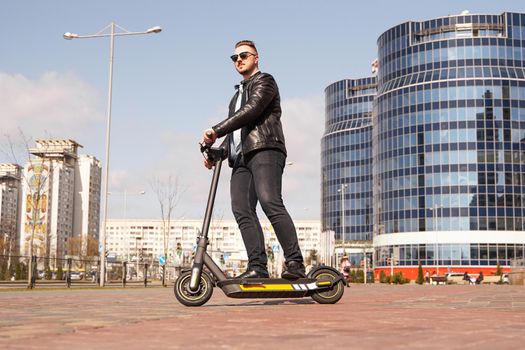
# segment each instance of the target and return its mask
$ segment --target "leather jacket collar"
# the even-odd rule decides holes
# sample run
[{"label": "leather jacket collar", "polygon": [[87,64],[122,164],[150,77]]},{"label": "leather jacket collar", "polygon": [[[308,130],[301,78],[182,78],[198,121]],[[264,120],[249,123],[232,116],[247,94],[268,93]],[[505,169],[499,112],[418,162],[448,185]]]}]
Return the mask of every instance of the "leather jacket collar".
[{"label": "leather jacket collar", "polygon": [[244,86],[245,86],[258,75],[261,74],[261,71],[257,71],[257,72],[247,79],[244,80],[240,82],[240,84],[238,84],[234,85],[235,90],[238,90],[241,84]]}]

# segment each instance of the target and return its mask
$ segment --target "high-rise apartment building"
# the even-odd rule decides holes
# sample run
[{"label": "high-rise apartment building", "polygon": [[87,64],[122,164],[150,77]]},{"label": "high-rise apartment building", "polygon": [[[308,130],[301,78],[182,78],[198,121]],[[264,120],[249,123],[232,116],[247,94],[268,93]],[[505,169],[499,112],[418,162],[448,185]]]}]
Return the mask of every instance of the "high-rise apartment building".
[{"label": "high-rise apartment building", "polygon": [[98,244],[100,221],[101,176],[101,168],[100,161],[93,156],[85,155],[80,155],[77,160],[75,175],[75,194],[73,224],[74,237],[81,237],[80,242],[81,244],[80,249],[81,255],[92,255],[97,248]]},{"label": "high-rise apartment building", "polygon": [[498,264],[505,269],[509,267],[511,260],[523,258],[525,239],[525,101],[525,13],[481,14],[463,13],[419,22],[411,21],[396,26],[383,33],[378,40],[378,58],[377,93],[374,99],[373,124],[373,199],[374,264],[377,275],[382,269],[389,274],[391,269],[402,271],[411,278],[415,278],[419,263],[428,272],[460,271],[493,273]]},{"label": "high-rise apartment building", "polygon": [[36,140],[36,147],[30,150],[32,157],[28,162],[24,170],[25,181],[24,186],[21,251],[23,255],[31,254],[53,258],[62,258],[67,255],[86,255],[89,239],[98,239],[99,204],[100,198],[100,164],[95,158],[88,156],[78,156],[77,152],[79,144],[71,140]]},{"label": "high-rise apartment building", "polygon": [[14,164],[6,163],[8,164],[0,164],[0,238],[2,245],[0,251],[0,255],[17,255],[19,250],[19,243],[20,221],[19,217],[21,205],[22,192],[21,179],[21,166]]}]

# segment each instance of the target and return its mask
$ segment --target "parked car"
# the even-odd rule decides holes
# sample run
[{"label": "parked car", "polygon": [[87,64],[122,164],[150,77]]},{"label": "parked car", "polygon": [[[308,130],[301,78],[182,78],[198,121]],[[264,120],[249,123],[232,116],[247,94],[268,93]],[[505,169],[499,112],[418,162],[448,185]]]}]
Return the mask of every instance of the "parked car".
[{"label": "parked car", "polygon": [[75,271],[72,271],[71,274],[71,280],[82,280],[84,276],[83,273]]},{"label": "parked car", "polygon": [[508,273],[504,273],[502,276],[501,281],[502,284],[510,284],[509,275]]}]

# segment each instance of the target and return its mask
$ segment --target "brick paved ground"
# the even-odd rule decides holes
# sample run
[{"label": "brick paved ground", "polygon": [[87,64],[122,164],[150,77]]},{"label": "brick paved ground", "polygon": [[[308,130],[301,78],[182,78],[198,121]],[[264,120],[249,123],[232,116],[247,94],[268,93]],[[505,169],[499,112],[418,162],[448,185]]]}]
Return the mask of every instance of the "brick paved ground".
[{"label": "brick paved ground", "polygon": [[375,349],[427,348],[466,349],[521,349],[525,341],[525,287],[492,285],[470,286],[423,286],[355,285],[346,289],[343,299],[337,305],[318,305],[310,299],[271,300],[239,300],[226,298],[219,289],[215,289],[212,300],[200,308],[188,308],[178,304],[170,288],[126,289],[0,291],[0,349],[211,349],[256,349],[260,348],[283,349],[299,348],[314,349],[328,348]]}]

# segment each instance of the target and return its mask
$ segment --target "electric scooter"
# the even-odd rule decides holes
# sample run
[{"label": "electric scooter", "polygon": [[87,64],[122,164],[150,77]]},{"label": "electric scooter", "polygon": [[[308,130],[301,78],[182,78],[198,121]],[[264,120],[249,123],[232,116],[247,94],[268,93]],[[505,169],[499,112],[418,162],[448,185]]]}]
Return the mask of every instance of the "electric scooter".
[{"label": "electric scooter", "polygon": [[343,295],[345,283],[343,275],[334,268],[326,266],[318,266],[309,271],[306,278],[301,278],[294,280],[290,280],[279,278],[228,278],[207,252],[208,240],[208,233],[221,169],[222,161],[227,158],[227,151],[221,148],[214,148],[203,143],[200,150],[206,159],[215,164],[213,168],[213,175],[202,229],[197,239],[197,246],[191,270],[184,270],[176,281],[174,287],[175,296],[180,303],[186,306],[200,306],[206,303],[211,298],[214,286],[218,286],[228,297],[237,298],[296,298],[309,297],[321,304],[333,304],[339,301]]}]

